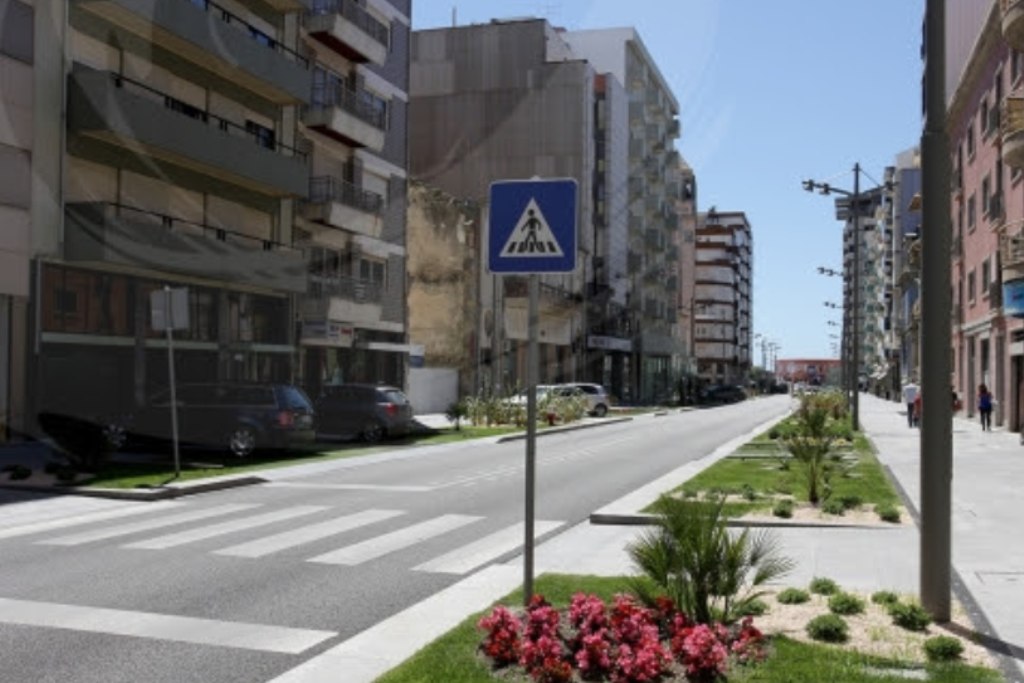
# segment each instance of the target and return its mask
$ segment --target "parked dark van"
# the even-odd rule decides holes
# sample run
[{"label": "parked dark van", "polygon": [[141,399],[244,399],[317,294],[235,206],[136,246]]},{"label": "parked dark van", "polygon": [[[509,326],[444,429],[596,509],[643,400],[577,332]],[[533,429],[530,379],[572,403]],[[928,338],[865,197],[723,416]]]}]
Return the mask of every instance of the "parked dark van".
[{"label": "parked dark van", "polygon": [[386,437],[402,435],[411,431],[413,424],[413,410],[406,396],[400,389],[391,386],[362,384],[325,385],[322,396],[316,401],[317,430],[320,435],[335,437],[356,437],[368,442],[377,442]]},{"label": "parked dark van", "polygon": [[[288,384],[197,383],[179,385],[176,389],[179,441],[184,446],[225,449],[237,457],[246,457],[259,449],[285,449],[313,442],[315,437],[313,405],[303,390]],[[127,429],[127,441],[166,442],[171,439],[170,390],[164,390],[155,395],[131,417]]]}]

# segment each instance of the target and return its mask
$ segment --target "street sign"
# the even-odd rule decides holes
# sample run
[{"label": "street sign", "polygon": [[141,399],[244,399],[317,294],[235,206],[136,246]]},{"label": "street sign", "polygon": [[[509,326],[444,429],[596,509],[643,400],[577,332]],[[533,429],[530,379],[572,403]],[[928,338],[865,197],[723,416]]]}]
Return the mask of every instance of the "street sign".
[{"label": "street sign", "polygon": [[573,179],[547,179],[543,180],[504,180],[491,183],[488,240],[488,265],[491,273],[520,274],[551,273],[569,273],[576,269],[578,183]]},{"label": "street sign", "polygon": [[153,290],[150,294],[151,314],[151,326],[153,330],[158,331],[188,329],[190,325],[188,302],[188,288],[168,289]]}]

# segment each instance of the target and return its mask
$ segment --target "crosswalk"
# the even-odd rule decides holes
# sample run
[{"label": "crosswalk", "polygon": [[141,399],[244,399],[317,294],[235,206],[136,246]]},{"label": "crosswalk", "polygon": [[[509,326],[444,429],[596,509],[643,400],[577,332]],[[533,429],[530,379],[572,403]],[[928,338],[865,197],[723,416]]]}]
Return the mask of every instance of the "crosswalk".
[{"label": "crosswalk", "polygon": [[[478,515],[442,514],[426,518],[407,510],[370,508],[343,514],[326,505],[297,505],[276,507],[258,503],[199,505],[176,503],[134,508],[53,520],[0,530],[0,544],[19,543],[52,547],[111,546],[127,551],[168,551],[205,542],[201,550],[212,555],[240,560],[253,560],[274,555],[293,561],[323,566],[354,567],[384,559],[402,567],[402,553],[436,538],[439,555],[426,561],[416,552],[409,552],[418,559],[407,563],[409,571],[455,575],[467,574],[518,549],[523,543],[525,530],[522,521],[503,526]],[[562,527],[565,521],[535,520],[534,537],[542,537]],[[347,533],[359,532],[357,537],[345,542]],[[465,539],[475,531],[473,540]]]}]

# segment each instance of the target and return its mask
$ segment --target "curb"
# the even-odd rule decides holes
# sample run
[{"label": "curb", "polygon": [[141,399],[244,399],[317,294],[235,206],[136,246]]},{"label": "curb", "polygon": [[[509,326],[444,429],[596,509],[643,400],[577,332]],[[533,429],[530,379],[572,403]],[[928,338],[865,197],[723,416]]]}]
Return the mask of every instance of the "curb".
[{"label": "curb", "polygon": [[[631,416],[616,418],[604,419],[600,422],[595,422],[577,425],[558,427],[542,430],[536,432],[537,437],[553,434],[557,434],[599,427],[607,425],[631,421],[635,418]],[[519,440],[526,440],[527,434],[525,433],[515,434],[498,437],[495,443],[504,443]]]},{"label": "curb", "polygon": [[54,495],[72,495],[120,500],[139,501],[159,501],[213,491],[265,483],[269,480],[253,475],[231,475],[222,479],[197,480],[193,483],[172,484],[157,488],[122,489],[0,484],[1,489],[44,493]]},{"label": "curb", "polygon": [[[872,530],[887,531],[903,528],[898,525],[887,526],[850,523],[846,524],[838,523],[824,523],[805,521],[789,522],[785,521],[729,519],[726,523],[727,528],[789,528],[806,529],[810,528],[833,529]],[[644,513],[621,513],[609,512],[605,513],[595,512],[590,515],[589,520],[591,525],[652,526],[656,524],[656,516]]]}]

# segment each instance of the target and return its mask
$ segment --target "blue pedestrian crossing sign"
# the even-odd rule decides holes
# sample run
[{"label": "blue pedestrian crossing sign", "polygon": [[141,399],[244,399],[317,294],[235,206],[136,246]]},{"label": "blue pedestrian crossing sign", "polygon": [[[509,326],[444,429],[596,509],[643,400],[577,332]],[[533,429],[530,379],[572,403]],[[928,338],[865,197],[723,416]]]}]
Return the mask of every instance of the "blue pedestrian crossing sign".
[{"label": "blue pedestrian crossing sign", "polygon": [[497,181],[491,184],[488,241],[488,264],[491,272],[513,274],[554,273],[573,272],[576,267],[577,235],[577,207],[578,185],[574,179],[548,179],[544,180],[513,180]]}]

